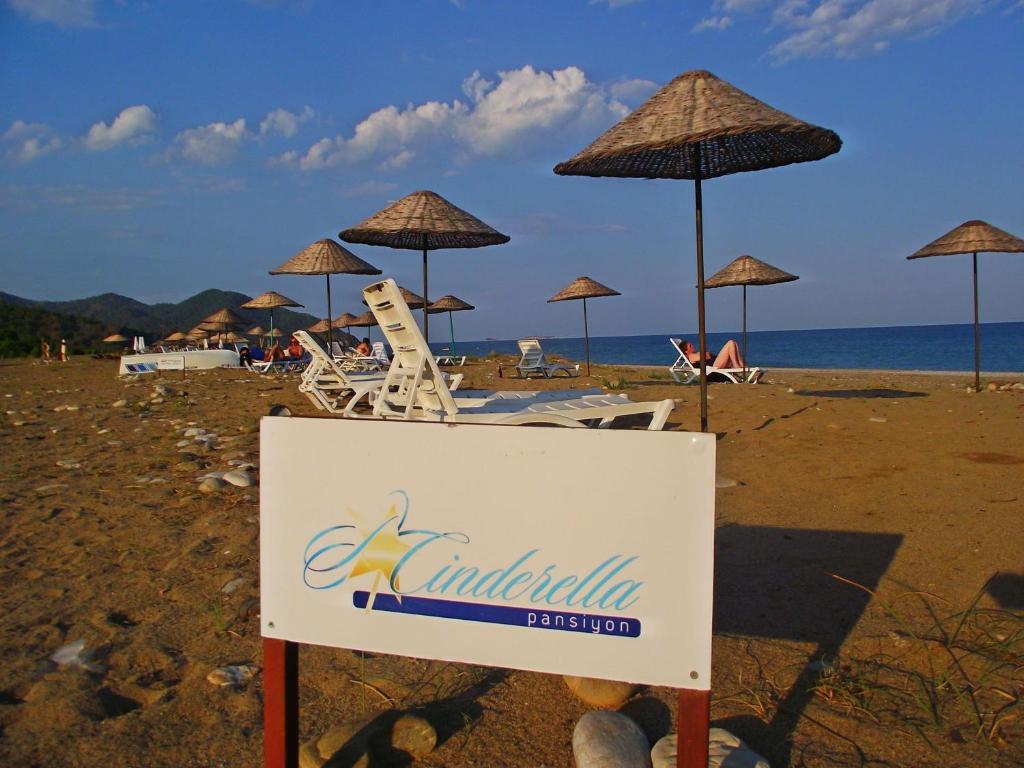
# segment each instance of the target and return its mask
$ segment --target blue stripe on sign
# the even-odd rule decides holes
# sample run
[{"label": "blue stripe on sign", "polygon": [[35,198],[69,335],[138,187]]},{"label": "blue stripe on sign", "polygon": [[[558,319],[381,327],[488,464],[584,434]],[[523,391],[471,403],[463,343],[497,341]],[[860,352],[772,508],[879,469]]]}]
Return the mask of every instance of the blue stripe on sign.
[{"label": "blue stripe on sign", "polygon": [[[413,615],[543,629],[627,637],[639,637],[641,633],[641,623],[638,619],[621,617],[508,606],[503,606],[407,596],[398,597],[388,594],[377,594],[371,610]],[[365,609],[369,598],[369,591],[354,591],[352,604],[359,609]]]}]

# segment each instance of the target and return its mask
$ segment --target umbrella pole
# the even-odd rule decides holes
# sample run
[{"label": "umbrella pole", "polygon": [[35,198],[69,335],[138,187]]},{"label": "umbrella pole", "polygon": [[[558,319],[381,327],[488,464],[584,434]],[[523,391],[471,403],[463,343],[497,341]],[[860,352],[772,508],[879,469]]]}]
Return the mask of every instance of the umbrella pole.
[{"label": "umbrella pole", "polygon": [[695,215],[698,307],[700,369],[700,383],[701,405],[700,409],[701,425],[701,432],[708,432],[707,399],[707,376],[704,281],[702,214],[702,197],[700,173],[700,151],[698,145],[695,151]]},{"label": "umbrella pole", "polygon": [[973,279],[974,301],[974,330],[975,374],[975,391],[980,390],[980,335],[979,318],[978,295],[978,277],[977,252],[973,252]]},{"label": "umbrella pole", "polygon": [[272,338],[273,327],[274,329],[273,316],[273,308],[271,308],[270,311],[270,326],[271,336]]},{"label": "umbrella pole", "polygon": [[423,317],[424,337],[429,346],[429,327],[428,308],[429,304],[428,289],[428,260],[427,237],[425,233],[423,236],[423,298],[424,302],[423,311]]},{"label": "umbrella pole", "polygon": [[584,329],[585,329],[585,352],[587,367],[587,373],[588,377],[591,376],[590,354],[589,349],[589,336],[588,323],[586,298],[584,296],[583,301]]},{"label": "umbrella pole", "polygon": [[454,357],[456,354],[454,331],[452,315],[452,311],[449,311],[449,315],[451,338],[451,348],[452,362],[454,362]]},{"label": "umbrella pole", "polygon": [[329,272],[326,276],[327,284],[327,323],[328,355],[333,357],[332,313],[331,302],[330,275]]},{"label": "umbrella pole", "polygon": [[743,371],[744,369],[744,381],[747,377],[747,287],[744,283],[743,287],[743,319],[742,342],[742,354],[744,362]]}]

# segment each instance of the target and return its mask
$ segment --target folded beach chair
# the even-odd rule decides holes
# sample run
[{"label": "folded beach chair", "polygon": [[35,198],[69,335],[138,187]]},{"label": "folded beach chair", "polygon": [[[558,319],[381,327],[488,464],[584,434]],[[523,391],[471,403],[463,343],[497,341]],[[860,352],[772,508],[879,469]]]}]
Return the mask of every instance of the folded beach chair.
[{"label": "folded beach chair", "polygon": [[377,418],[453,422],[471,422],[514,425],[541,424],[576,427],[591,425],[608,428],[619,417],[642,414],[651,416],[650,430],[661,430],[674,406],[673,401],[634,403],[623,395],[594,395],[561,399],[535,397],[516,399],[488,395],[481,397],[463,397],[464,393],[453,394],[440,384],[442,374],[395,282],[389,279],[364,288],[364,297],[395,354],[381,390],[374,401],[373,414]]},{"label": "folded beach chair", "polygon": [[[687,357],[682,348],[682,340],[678,338],[669,338],[670,342],[678,354],[677,360],[670,366],[669,371],[677,383],[688,384],[699,380],[700,376],[699,364],[692,363]],[[760,367],[748,367],[745,372],[743,368],[717,368],[708,362],[706,369],[709,379],[714,373],[733,383],[757,383],[764,372]]]},{"label": "folded beach chair", "polygon": [[539,341],[535,339],[522,339],[517,342],[522,357],[516,367],[520,377],[528,377],[533,373],[540,373],[543,377],[548,378],[562,372],[565,376],[574,377],[579,375],[579,367],[577,363],[573,369],[566,365],[553,364],[548,361]]},{"label": "folded beach chair", "polygon": [[[319,410],[351,416],[356,405],[365,398],[368,404],[372,404],[385,379],[384,372],[356,372],[344,370],[338,361],[328,356],[323,348],[305,331],[297,331],[294,335],[302,347],[312,358],[302,375],[299,388]],[[461,374],[456,376],[441,378],[448,388],[457,389],[463,378]]]}]

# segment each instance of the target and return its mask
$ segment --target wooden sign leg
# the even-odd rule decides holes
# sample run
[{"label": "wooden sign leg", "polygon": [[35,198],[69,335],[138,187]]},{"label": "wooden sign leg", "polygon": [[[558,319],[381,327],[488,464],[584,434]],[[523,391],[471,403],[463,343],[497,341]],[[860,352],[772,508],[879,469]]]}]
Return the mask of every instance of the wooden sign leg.
[{"label": "wooden sign leg", "polygon": [[680,689],[678,693],[677,720],[677,768],[707,768],[709,748],[710,691]]},{"label": "wooden sign leg", "polygon": [[298,643],[263,637],[264,677],[264,768],[298,768]]}]

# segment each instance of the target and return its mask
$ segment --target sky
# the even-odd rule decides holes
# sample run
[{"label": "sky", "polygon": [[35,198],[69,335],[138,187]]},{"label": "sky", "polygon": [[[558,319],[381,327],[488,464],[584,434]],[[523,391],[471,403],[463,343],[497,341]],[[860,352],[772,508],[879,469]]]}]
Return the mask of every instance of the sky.
[{"label": "sky", "polygon": [[[286,294],[320,317],[326,313],[323,277],[269,277],[268,272],[317,239],[332,237],[410,192],[429,188],[512,238],[508,245],[430,253],[430,295],[453,294],[478,307],[457,317],[458,335],[468,339],[582,335],[580,303],[546,304],[546,299],[583,274],[623,293],[589,303],[591,335],[689,333],[696,327],[694,193],[691,181],[556,177],[551,167],[571,157],[682,71],[705,69],[780,110],[840,134],[843,150],[825,160],[713,179],[703,185],[706,275],[746,253],[801,277],[796,283],[749,289],[749,326],[761,330],[971,322],[970,255],[907,261],[904,257],[968,219],[979,218],[1024,238],[1024,0],[442,0],[143,2],[128,0],[0,0],[0,290],[34,299],[67,300],[111,291],[149,302],[181,300],[205,288]],[[1024,254],[984,254],[979,256],[982,322],[1024,320]],[[418,294],[422,290],[420,253],[354,244],[349,249]],[[741,288],[708,292],[708,328],[728,332],[740,326]],[[333,311],[360,313],[359,292],[367,277],[332,277]]]}]

